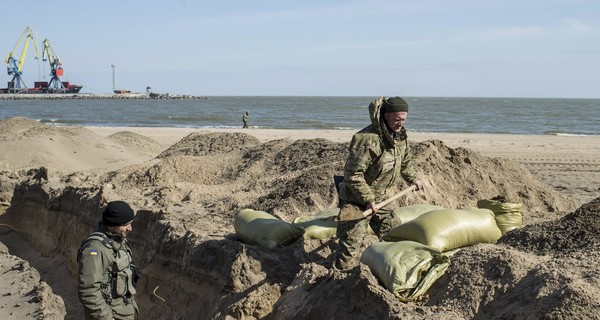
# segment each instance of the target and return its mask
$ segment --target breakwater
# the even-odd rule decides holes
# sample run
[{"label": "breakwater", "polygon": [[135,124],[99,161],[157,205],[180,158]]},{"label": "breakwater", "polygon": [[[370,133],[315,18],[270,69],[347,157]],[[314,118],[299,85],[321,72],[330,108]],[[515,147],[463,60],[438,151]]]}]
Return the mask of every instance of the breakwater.
[{"label": "breakwater", "polygon": [[60,94],[56,93],[50,94],[40,94],[36,93],[34,94],[20,93],[18,94],[0,94],[0,100],[52,100],[75,99],[89,100],[100,99],[113,99],[118,100],[141,99],[152,99],[175,100],[186,100],[207,99],[209,98],[203,96],[183,95],[176,95],[153,93],[131,93],[115,94],[111,93],[105,94],[79,93],[74,94],[72,93],[66,93]]}]

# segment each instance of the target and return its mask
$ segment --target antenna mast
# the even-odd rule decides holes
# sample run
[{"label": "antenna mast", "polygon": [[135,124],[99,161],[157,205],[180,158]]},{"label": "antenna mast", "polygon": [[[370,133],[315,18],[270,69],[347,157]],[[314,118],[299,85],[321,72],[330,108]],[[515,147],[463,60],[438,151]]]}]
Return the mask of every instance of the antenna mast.
[{"label": "antenna mast", "polygon": [[114,94],[116,90],[115,85],[115,65],[113,64],[111,64],[112,70],[112,88]]}]

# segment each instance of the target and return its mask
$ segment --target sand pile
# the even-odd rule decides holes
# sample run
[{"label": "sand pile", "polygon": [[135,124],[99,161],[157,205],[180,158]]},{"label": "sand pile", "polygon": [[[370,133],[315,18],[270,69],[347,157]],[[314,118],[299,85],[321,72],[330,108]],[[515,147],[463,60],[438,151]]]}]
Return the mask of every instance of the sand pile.
[{"label": "sand pile", "polygon": [[427,304],[433,306],[445,306],[450,310],[473,310],[466,315],[473,318],[482,314],[492,318],[498,317],[516,319],[598,319],[600,304],[600,268],[596,265],[600,255],[600,237],[599,232],[600,198],[598,198],[558,220],[529,225],[506,234],[497,245],[480,245],[462,250],[454,256],[447,275],[432,289]]},{"label": "sand pile", "polygon": [[[0,242],[0,288],[0,318],[5,319],[64,319],[66,312],[62,298],[53,293],[52,289],[45,282],[41,280],[39,272],[30,266],[29,262],[8,253],[8,249]],[[6,228],[6,226],[0,226],[0,230]]]},{"label": "sand pile", "polygon": [[[365,266],[350,273],[339,273],[329,269],[336,240],[300,240],[285,247],[272,250],[242,243],[235,236],[233,220],[239,209],[246,208],[267,211],[287,221],[335,206],[337,197],[332,178],[342,172],[348,144],[321,139],[259,141],[248,134],[191,134],[165,150],[156,158],[144,156],[141,150],[157,144],[142,136],[124,133],[108,138],[92,137],[99,152],[136,154],[120,167],[81,165],[78,170],[68,171],[52,162],[35,163],[38,169],[28,170],[12,165],[0,175],[1,183],[15,185],[10,205],[0,219],[17,227],[22,235],[43,255],[64,258],[65,268],[75,277],[75,253],[81,241],[95,226],[100,216],[99,209],[105,201],[120,199],[130,202],[138,211],[130,241],[137,261],[145,274],[140,285],[139,298],[143,319],[310,318],[378,319],[395,318],[417,319],[504,318],[543,318],[570,319],[580,315],[596,318],[599,268],[591,262],[598,258],[597,233],[598,200],[576,210],[575,203],[541,182],[520,163],[502,159],[491,159],[469,149],[448,147],[439,139],[412,144],[416,165],[427,186],[425,192],[416,192],[401,200],[402,204],[427,203],[452,208],[473,207],[478,200],[503,195],[510,201],[522,203],[525,227],[509,233],[496,245],[480,245],[464,248],[455,255],[446,274],[417,303],[403,304],[383,288]],[[67,146],[91,133],[77,130],[58,134]],[[67,311],[75,320],[80,307],[69,293],[63,293]],[[28,139],[16,125],[0,134]]]},{"label": "sand pile", "polygon": [[554,221],[532,225],[507,235],[501,242],[513,246],[532,252],[538,255],[559,254],[583,253],[588,252],[592,253],[600,249],[600,212],[600,197],[588,203],[583,205],[574,212]]}]

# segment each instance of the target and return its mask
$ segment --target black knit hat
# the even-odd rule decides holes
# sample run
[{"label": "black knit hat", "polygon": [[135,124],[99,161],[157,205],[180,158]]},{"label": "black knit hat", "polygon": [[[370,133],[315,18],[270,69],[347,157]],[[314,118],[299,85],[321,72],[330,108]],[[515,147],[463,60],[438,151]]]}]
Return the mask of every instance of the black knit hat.
[{"label": "black knit hat", "polygon": [[109,202],[102,214],[102,223],[107,226],[120,226],[125,225],[133,220],[134,216],[134,212],[130,206],[126,202],[122,201],[113,201]]},{"label": "black knit hat", "polygon": [[406,101],[402,98],[400,97],[393,97],[385,100],[384,99],[383,106],[383,110],[385,113],[394,112],[408,112],[408,105]]}]

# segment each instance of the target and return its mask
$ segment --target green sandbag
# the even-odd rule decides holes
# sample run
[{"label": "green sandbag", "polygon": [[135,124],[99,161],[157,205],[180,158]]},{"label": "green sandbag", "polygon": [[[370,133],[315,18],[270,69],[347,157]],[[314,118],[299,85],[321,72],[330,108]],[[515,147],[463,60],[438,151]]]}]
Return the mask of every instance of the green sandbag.
[{"label": "green sandbag", "polygon": [[[434,210],[445,209],[444,207],[435,205],[425,204],[413,204],[415,205],[410,205],[394,209],[393,211],[393,215],[398,225],[408,222],[414,219],[424,213],[430,211]],[[392,226],[395,227],[396,225]]]},{"label": "green sandbag", "polygon": [[[303,234],[304,239],[328,239],[336,235],[337,225],[338,223],[336,219],[340,209],[338,208],[334,208],[332,209],[328,209],[311,216],[301,216],[294,219],[293,224],[303,228],[307,231]],[[372,235],[376,234],[370,226],[367,226],[367,232]]]},{"label": "green sandbag", "polygon": [[317,213],[317,214],[309,216],[304,216],[298,217],[293,220],[293,223],[296,224],[303,222],[311,221],[312,220],[325,218],[334,217],[338,215],[340,210],[339,208],[332,208]]},{"label": "green sandbag", "polygon": [[318,213],[311,216],[301,216],[294,219],[293,224],[301,227],[306,230],[303,236],[306,239],[328,239],[332,237],[336,234],[337,222],[335,219],[339,212],[339,208],[332,208]]},{"label": "green sandbag", "polygon": [[464,210],[454,209],[449,209],[435,210],[427,212],[414,219],[391,230],[383,236],[383,240],[388,241],[394,241],[409,240],[418,242],[435,248],[442,252],[465,246],[481,243],[495,243],[501,236],[501,232],[496,223],[494,217],[494,213],[488,209],[481,209],[473,208]]},{"label": "green sandbag", "polygon": [[484,208],[492,210],[494,213],[496,222],[503,235],[509,231],[513,230],[522,226],[523,223],[522,218],[521,210],[522,204],[518,203],[509,203],[491,199],[492,200],[480,200],[476,203],[478,208]]},{"label": "green sandbag", "polygon": [[305,228],[304,239],[328,239],[336,235],[337,225],[337,221],[333,221],[335,217],[327,217],[323,218],[317,218],[303,222],[293,223],[295,225],[300,227]]},{"label": "green sandbag", "polygon": [[296,240],[304,234],[305,230],[302,228],[279,219],[266,212],[249,209],[242,209],[237,215],[234,222],[234,228],[237,235],[243,242],[250,244],[257,244],[270,249],[287,244]]},{"label": "green sandbag", "polygon": [[375,243],[366,248],[361,257],[361,262],[367,265],[371,271],[387,289],[403,301],[408,301],[413,300],[426,292],[437,279],[440,278],[448,267],[450,262],[449,258],[434,248],[412,241],[402,241],[398,242],[383,242]]}]

